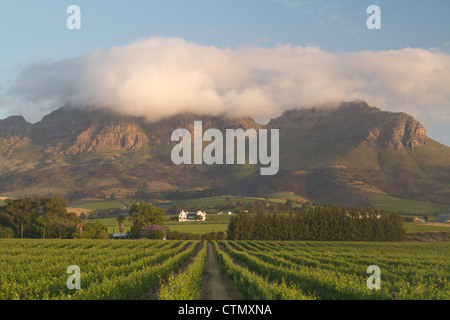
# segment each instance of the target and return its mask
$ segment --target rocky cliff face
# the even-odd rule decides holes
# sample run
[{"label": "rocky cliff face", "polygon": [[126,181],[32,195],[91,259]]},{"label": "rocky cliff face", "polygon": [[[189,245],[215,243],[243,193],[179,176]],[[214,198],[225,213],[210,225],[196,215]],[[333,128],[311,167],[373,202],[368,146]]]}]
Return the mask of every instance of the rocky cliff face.
[{"label": "rocky cliff face", "polygon": [[115,123],[100,128],[94,125],[89,128],[78,135],[74,144],[63,152],[67,155],[74,155],[85,152],[96,151],[101,151],[109,148],[120,149],[124,149],[136,151],[141,149],[144,145],[148,144],[148,138],[142,130],[137,124],[127,124]]},{"label": "rocky cliff face", "polygon": [[[4,155],[10,155],[14,148],[25,145],[31,140],[41,146],[43,155],[57,154],[74,155],[88,152],[97,152],[109,149],[138,151],[147,145],[151,147],[170,144],[171,132],[177,128],[185,128],[191,131],[195,120],[202,120],[204,130],[212,127],[221,130],[228,128],[259,128],[263,127],[249,118],[229,119],[219,116],[187,114],[174,116],[155,123],[147,123],[139,118],[118,115],[103,109],[80,109],[63,107],[44,117],[42,121],[34,125],[27,123],[22,116],[14,116],[0,121],[0,147]],[[328,142],[332,144],[352,140],[356,145],[366,144],[373,148],[388,150],[400,150],[404,148],[419,148],[427,145],[427,138],[425,128],[412,117],[406,114],[385,112],[369,106],[364,102],[343,103],[338,109],[317,108],[287,111],[280,117],[271,121],[268,127],[277,128],[292,135],[292,140],[303,146],[313,140],[318,141],[324,148]]]},{"label": "rocky cliff face", "polygon": [[400,150],[404,148],[419,148],[427,145],[426,131],[422,125],[412,117],[404,113],[385,112],[362,101],[343,103],[337,108],[323,108],[303,109],[286,111],[283,115],[276,119],[272,120],[270,125],[274,128],[289,128],[295,136],[306,141],[311,140],[322,141],[325,145],[330,141],[337,145],[343,141],[351,141],[355,146],[364,144],[374,148],[385,150]]},{"label": "rocky cliff face", "polygon": [[421,147],[428,144],[427,141],[426,131],[422,125],[422,124],[410,117],[407,122],[405,126],[405,133],[403,136],[403,144],[408,147],[412,148],[416,148]]},{"label": "rocky cliff face", "polygon": [[404,148],[409,148],[413,149],[422,147],[427,145],[427,139],[426,132],[422,124],[417,121],[412,117],[403,113],[393,114],[388,116],[386,121],[379,127],[370,130],[366,140],[371,147],[377,147],[388,150],[401,150]]},{"label": "rocky cliff face", "polygon": [[28,137],[30,129],[32,125],[26,122],[26,120],[21,116],[12,116],[0,121],[0,151],[3,155],[7,157],[11,156],[15,149],[23,146],[27,144],[30,140]]}]

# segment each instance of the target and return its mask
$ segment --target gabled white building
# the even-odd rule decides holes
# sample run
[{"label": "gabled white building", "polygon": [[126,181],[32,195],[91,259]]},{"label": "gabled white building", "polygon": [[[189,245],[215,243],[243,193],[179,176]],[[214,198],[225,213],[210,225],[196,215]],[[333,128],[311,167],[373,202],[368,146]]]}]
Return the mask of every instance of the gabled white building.
[{"label": "gabled white building", "polygon": [[205,221],[206,219],[206,212],[200,211],[200,210],[196,212],[190,212],[182,210],[179,215],[179,221]]}]

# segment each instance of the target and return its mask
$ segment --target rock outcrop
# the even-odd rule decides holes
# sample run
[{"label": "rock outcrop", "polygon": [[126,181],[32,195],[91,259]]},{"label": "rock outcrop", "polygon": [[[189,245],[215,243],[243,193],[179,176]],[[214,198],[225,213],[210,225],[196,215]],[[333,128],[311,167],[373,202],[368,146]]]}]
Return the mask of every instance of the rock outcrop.
[{"label": "rock outcrop", "polygon": [[383,123],[381,127],[373,128],[369,133],[366,139],[370,146],[377,146],[383,149],[390,150],[401,150],[404,148],[409,148],[413,149],[422,147],[427,145],[427,137],[426,132],[422,124],[409,115],[402,113],[395,113],[386,118],[389,119]]},{"label": "rock outcrop", "polygon": [[97,127],[93,125],[86,130],[79,134],[74,144],[64,152],[67,155],[75,155],[83,152],[100,151],[111,148],[116,149],[126,149],[136,151],[141,149],[148,142],[148,138],[137,124],[123,124],[117,123],[108,125],[102,128]]},{"label": "rock outcrop", "polygon": [[339,144],[344,141],[357,145],[367,145],[372,148],[387,150],[400,150],[404,148],[419,148],[427,145],[427,139],[426,132],[423,126],[411,116],[404,113],[396,113],[383,111],[378,108],[369,106],[365,101],[345,102],[336,108],[329,107],[306,109],[299,109],[286,111],[278,118],[271,121],[270,126],[274,128],[284,127],[290,130],[289,134],[297,137],[298,142],[300,137],[307,143],[311,140],[319,141],[326,145]]}]

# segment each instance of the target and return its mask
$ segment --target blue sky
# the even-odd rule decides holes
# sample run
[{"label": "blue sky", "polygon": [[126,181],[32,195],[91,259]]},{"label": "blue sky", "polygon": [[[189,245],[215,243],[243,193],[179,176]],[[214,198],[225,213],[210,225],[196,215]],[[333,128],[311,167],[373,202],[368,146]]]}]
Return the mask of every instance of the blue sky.
[{"label": "blue sky", "polygon": [[[238,0],[216,1],[207,0],[185,1],[164,0],[153,1],[131,0],[127,1],[81,0],[64,1],[58,0],[33,1],[29,0],[0,0],[0,97],[0,119],[17,112],[13,103],[8,103],[1,94],[6,92],[24,67],[33,62],[46,63],[76,57],[85,52],[103,48],[107,50],[154,36],[175,37],[204,46],[215,46],[221,48],[237,48],[248,45],[255,45],[270,48],[279,43],[290,44],[294,46],[315,46],[332,53],[389,50],[420,48],[450,54],[450,0],[373,1],[357,0],[330,1],[312,0]],[[81,30],[67,30],[66,25],[66,8],[74,3],[81,8]],[[381,9],[381,30],[370,30],[366,29],[367,7],[376,3]],[[427,129],[433,135],[450,145],[449,123],[442,123]]]},{"label": "blue sky", "polygon": [[[200,0],[191,1],[173,0],[144,1],[140,0],[116,1],[92,0],[88,1],[34,0],[0,0],[0,37],[2,41],[2,67],[20,64],[29,59],[56,59],[76,55],[84,51],[127,44],[135,40],[152,36],[162,36],[179,37],[199,44],[232,47],[249,44],[271,46],[279,42],[301,45],[314,45],[326,50],[336,51],[382,50],[409,47],[434,48],[441,47],[450,52],[450,18],[450,2],[446,0],[373,1],[357,0],[328,1],[262,0],[232,0],[222,1]],[[82,31],[69,31],[65,24],[67,18],[66,9],[71,4],[78,4],[82,11]],[[380,6],[382,13],[382,30],[369,31],[365,25],[368,15],[365,8],[374,3]]]}]

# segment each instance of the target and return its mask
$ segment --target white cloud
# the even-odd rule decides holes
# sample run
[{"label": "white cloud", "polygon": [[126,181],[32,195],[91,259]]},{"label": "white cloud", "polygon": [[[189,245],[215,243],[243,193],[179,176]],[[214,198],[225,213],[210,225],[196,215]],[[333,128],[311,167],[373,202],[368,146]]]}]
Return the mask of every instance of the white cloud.
[{"label": "white cloud", "polygon": [[0,107],[3,106],[9,105],[11,103],[11,99],[10,99],[6,97],[0,97]]},{"label": "white cloud", "polygon": [[210,113],[225,113],[235,116],[249,115],[259,119],[277,116],[285,110],[297,107],[307,107],[352,100],[364,100],[385,110],[398,111],[424,115],[428,118],[443,122],[450,122],[450,116],[444,116],[450,109],[450,55],[443,52],[409,48],[399,50],[332,53],[316,47],[296,47],[280,44],[272,48],[249,46],[236,49],[222,49],[212,46],[202,46],[179,39],[158,37],[140,41],[107,51],[101,50],[86,53],[78,57],[49,63],[36,63],[28,65],[15,80],[13,85],[2,99],[12,99],[17,112],[23,114],[28,120],[35,121],[51,110],[64,104],[70,99],[71,103],[81,106],[89,105],[106,106],[118,111],[135,115],[142,115],[153,121],[187,110]]}]

